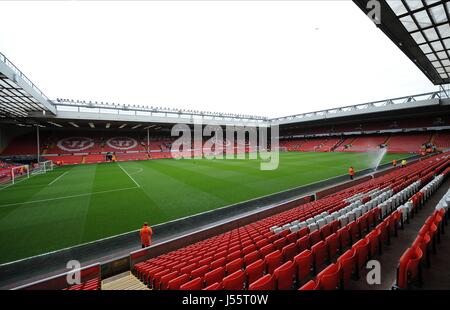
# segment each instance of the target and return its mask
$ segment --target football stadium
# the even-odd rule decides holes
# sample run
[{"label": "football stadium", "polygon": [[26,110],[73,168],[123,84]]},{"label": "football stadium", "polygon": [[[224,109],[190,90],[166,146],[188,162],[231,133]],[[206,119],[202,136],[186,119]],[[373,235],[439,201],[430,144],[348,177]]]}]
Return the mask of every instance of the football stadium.
[{"label": "football stadium", "polygon": [[[15,64],[15,55],[0,54],[0,288],[7,290],[241,290],[413,290],[450,289],[450,238],[447,232],[450,189],[450,1],[375,1],[353,0],[358,14],[367,15],[387,44],[392,44],[434,87],[434,91],[405,94],[400,97],[384,99],[374,96],[373,101],[316,110],[314,101],[308,103],[308,112],[284,116],[263,116],[191,110],[189,106],[178,108],[160,108],[131,102],[126,104],[49,97],[37,87],[42,84]],[[379,276],[370,277],[379,264]],[[332,81],[350,88],[344,81]]]}]

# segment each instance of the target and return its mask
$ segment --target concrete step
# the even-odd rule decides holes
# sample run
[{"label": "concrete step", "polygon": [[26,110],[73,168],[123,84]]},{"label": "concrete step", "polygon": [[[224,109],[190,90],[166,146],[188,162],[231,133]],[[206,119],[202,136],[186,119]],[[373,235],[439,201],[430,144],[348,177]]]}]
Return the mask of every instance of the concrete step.
[{"label": "concrete step", "polygon": [[103,280],[101,289],[104,290],[149,290],[149,288],[145,285],[138,279],[132,274],[128,270],[128,272],[123,273],[107,279]]}]

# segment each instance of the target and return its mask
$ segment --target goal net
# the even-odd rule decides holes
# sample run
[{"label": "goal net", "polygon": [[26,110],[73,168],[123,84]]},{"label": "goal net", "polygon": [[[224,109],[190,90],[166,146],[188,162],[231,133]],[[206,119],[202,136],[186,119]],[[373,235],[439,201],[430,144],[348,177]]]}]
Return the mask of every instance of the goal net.
[{"label": "goal net", "polygon": [[30,172],[29,165],[24,165],[20,166],[17,166],[12,168],[11,171],[11,183],[14,184],[18,181],[22,179],[26,179],[30,177]]},{"label": "goal net", "polygon": [[34,168],[32,172],[33,176],[35,174],[40,174],[48,172],[53,170],[53,161],[49,160],[50,161],[44,161],[37,164]]}]

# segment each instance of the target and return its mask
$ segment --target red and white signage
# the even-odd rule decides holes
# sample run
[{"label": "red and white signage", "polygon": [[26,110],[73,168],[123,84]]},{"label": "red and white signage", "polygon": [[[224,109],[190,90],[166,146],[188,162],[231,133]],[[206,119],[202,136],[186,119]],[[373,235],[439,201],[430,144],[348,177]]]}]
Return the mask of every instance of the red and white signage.
[{"label": "red and white signage", "polygon": [[57,146],[59,148],[62,150],[69,152],[77,152],[81,151],[86,150],[94,146],[94,142],[93,139],[85,137],[69,137],[58,141]]},{"label": "red and white signage", "polygon": [[119,150],[127,150],[132,149],[136,147],[138,143],[134,138],[126,137],[113,137],[115,138],[107,139],[106,144],[110,147]]}]

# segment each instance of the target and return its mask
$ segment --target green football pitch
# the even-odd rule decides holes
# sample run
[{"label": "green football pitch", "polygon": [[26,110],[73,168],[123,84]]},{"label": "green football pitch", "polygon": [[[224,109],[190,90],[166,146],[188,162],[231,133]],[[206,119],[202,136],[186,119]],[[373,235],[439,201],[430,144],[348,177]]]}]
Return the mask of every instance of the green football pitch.
[{"label": "green football pitch", "polygon": [[[348,167],[352,164],[357,171],[371,166],[374,157],[366,153],[281,153],[279,168],[272,171],[261,171],[259,160],[210,160],[202,159],[180,160],[164,159],[160,160],[69,166],[57,168],[50,172],[21,180],[14,185],[0,188],[0,263],[7,262],[91,241],[126,232],[139,228],[145,220],[152,224],[161,223],[292,188],[347,173]],[[383,163],[403,156],[389,154],[384,157]]]}]

